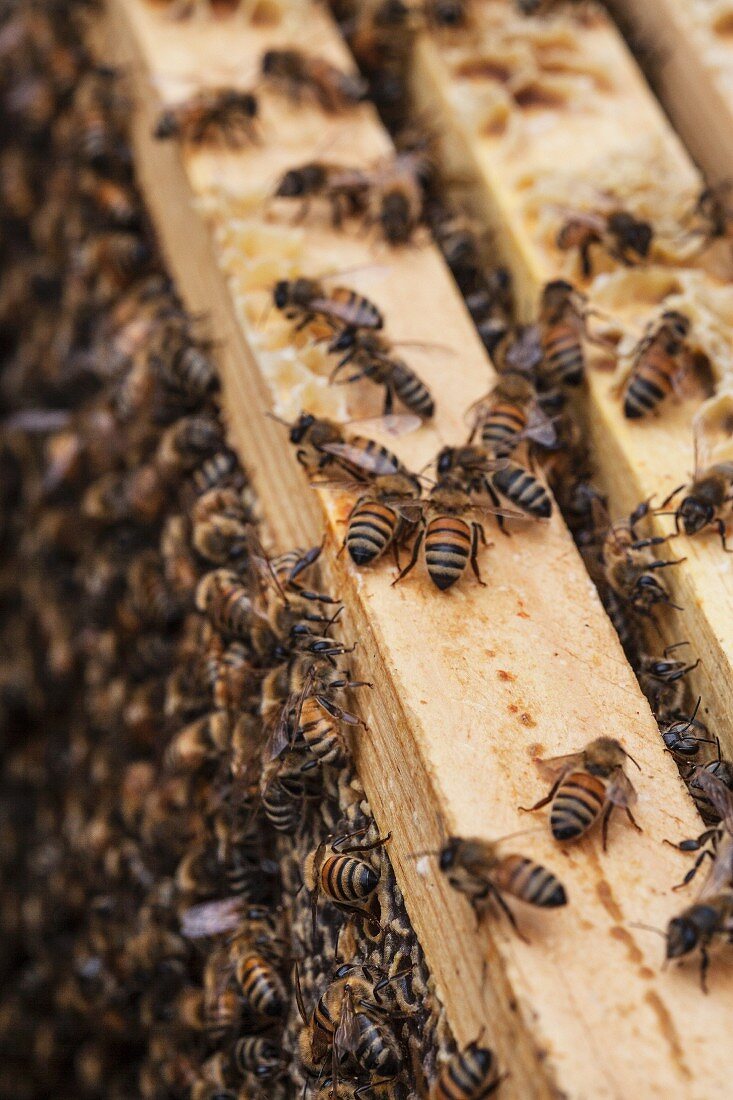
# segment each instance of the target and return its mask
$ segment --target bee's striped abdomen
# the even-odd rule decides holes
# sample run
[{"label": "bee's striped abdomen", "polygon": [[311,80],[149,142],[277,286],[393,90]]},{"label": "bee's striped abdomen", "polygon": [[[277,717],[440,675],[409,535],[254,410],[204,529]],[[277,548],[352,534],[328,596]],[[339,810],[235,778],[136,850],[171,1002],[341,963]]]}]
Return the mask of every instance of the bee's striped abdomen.
[{"label": "bee's striped abdomen", "polygon": [[628,381],[624,396],[624,415],[630,419],[640,419],[653,410],[673,390],[673,376],[677,368],[676,360],[664,352],[662,347],[653,344],[638,361]]},{"label": "bee's striped abdomen", "polygon": [[497,887],[530,905],[542,907],[557,907],[565,905],[567,900],[564,888],[553,873],[534,861],[519,855],[508,855],[502,860],[495,877]]},{"label": "bee's striped abdomen", "polygon": [[576,326],[569,324],[561,323],[550,328],[544,336],[542,341],[544,356],[543,368],[554,383],[576,386],[582,382],[585,371],[585,360],[581,341]]},{"label": "bee's striped abdomen", "polygon": [[363,1012],[357,1012],[355,1018],[359,1036],[354,1053],[355,1059],[364,1070],[376,1076],[390,1078],[398,1075],[402,1064],[402,1057],[395,1040],[385,1027]]},{"label": "bee's striped abdomen", "polygon": [[481,428],[481,438],[483,446],[495,457],[507,457],[518,446],[520,433],[525,429],[527,421],[526,415],[522,409],[516,405],[509,403],[499,403],[491,411]]},{"label": "bee's striped abdomen", "polygon": [[430,1100],[483,1100],[496,1090],[500,1082],[496,1060],[491,1050],[479,1047],[474,1041],[463,1051],[458,1052],[446,1063],[431,1089]]},{"label": "bee's striped abdomen", "polygon": [[556,839],[562,841],[574,840],[583,835],[594,823],[603,809],[606,797],[606,787],[602,779],[587,772],[579,771],[568,775],[562,782],[553,799],[550,818],[551,830]]},{"label": "bee's striped abdomen", "polygon": [[368,299],[345,287],[335,287],[331,295],[331,299],[338,302],[345,307],[345,313],[344,320],[347,326],[357,328],[380,329],[383,325],[383,317],[378,308]]},{"label": "bee's striped abdomen", "polygon": [[394,510],[375,500],[365,500],[355,508],[350,519],[346,539],[346,545],[350,556],[357,566],[367,565],[379,558],[393,541],[398,525],[398,517]]},{"label": "bee's striped abdomen", "polygon": [[378,885],[379,875],[371,866],[360,860],[344,855],[332,855],[324,861],[320,873],[322,889],[327,896],[333,900],[345,903],[359,902],[368,898]]},{"label": "bee's striped abdomen", "polygon": [[434,584],[441,590],[445,590],[459,580],[469,559],[471,546],[471,533],[468,524],[459,517],[443,516],[432,519],[428,525],[425,540],[425,558],[429,574]]},{"label": "bee's striped abdomen", "polygon": [[298,735],[303,738],[310,751],[325,764],[340,766],[346,763],[349,754],[338,724],[319,704],[315,698],[309,697],[304,702],[301,710]]},{"label": "bee's striped abdomen", "polygon": [[423,419],[430,419],[434,413],[434,401],[428,388],[416,373],[401,363],[395,363],[392,378],[395,393],[405,406]]},{"label": "bee's striped abdomen", "polygon": [[242,990],[243,997],[249,1007],[257,1016],[276,1017],[282,1014],[286,1001],[286,995],[282,979],[268,962],[255,952],[248,952],[237,962],[236,975]]},{"label": "bee's striped abdomen", "polygon": [[552,502],[547,490],[540,480],[517,463],[510,463],[505,467],[498,470],[492,475],[493,484],[504,496],[519,508],[536,518],[549,518],[552,512]]}]

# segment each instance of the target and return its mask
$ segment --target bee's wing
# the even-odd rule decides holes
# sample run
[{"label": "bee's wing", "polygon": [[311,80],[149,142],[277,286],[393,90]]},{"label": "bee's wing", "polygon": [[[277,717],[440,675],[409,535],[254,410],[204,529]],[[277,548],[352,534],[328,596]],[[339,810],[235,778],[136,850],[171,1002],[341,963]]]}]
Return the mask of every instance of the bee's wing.
[{"label": "bee's wing", "polygon": [[616,806],[623,807],[631,807],[638,799],[637,793],[633,785],[624,772],[622,768],[618,768],[608,785],[607,790],[607,799]]},{"label": "bee's wing", "polygon": [[353,1006],[353,1001],[350,994],[345,994],[342,1002],[339,1023],[334,1036],[334,1051],[340,1055],[347,1054],[355,1054],[359,1043],[359,1031]]},{"label": "bee's wing", "polygon": [[709,798],[728,833],[733,837],[733,793],[722,780],[703,767],[699,769],[694,782]]},{"label": "bee's wing", "polygon": [[376,450],[367,453],[363,449],[346,442],[324,443],[320,449],[342,459],[351,466],[369,475],[376,476],[394,473],[394,461]]},{"label": "bee's wing", "polygon": [[693,417],[693,433],[695,452],[695,474],[700,473],[714,463],[733,459],[733,433],[730,428],[733,421],[733,389],[727,388],[724,383],[717,393],[700,406]]},{"label": "bee's wing", "polygon": [[555,782],[562,775],[583,764],[583,751],[581,751],[548,758],[535,758],[535,762],[542,778],[551,783]]},{"label": "bee's wing", "polygon": [[733,887],[733,836],[725,831],[719,841],[712,867],[699,895],[700,899],[714,895],[725,889]]},{"label": "bee's wing", "polygon": [[219,900],[206,902],[192,906],[184,911],[181,918],[181,931],[184,937],[193,939],[216,935],[225,932],[231,931],[241,925],[244,900],[240,895]]},{"label": "bee's wing", "polygon": [[541,345],[539,325],[528,325],[522,331],[518,338],[511,342],[504,355],[504,363],[505,367],[523,374],[531,374],[537,367],[543,356]]},{"label": "bee's wing", "polygon": [[560,206],[556,206],[552,208],[570,222],[578,223],[600,232],[604,231],[606,227],[606,219],[601,215],[589,210],[579,210],[568,207]]},{"label": "bee's wing", "polygon": [[539,445],[550,448],[557,446],[558,438],[554,421],[535,403],[530,410],[526,427],[521,434]]}]

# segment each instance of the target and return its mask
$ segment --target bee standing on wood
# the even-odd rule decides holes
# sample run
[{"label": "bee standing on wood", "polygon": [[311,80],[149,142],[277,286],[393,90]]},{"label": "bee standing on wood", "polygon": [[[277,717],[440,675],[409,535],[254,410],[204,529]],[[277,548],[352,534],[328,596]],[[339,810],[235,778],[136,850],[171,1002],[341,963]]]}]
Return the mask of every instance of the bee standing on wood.
[{"label": "bee standing on wood", "polygon": [[365,81],[356,74],[344,72],[323,58],[309,55],[299,49],[270,49],[263,54],[260,65],[262,77],[274,87],[282,90],[297,104],[306,96],[313,99],[327,113],[336,113],[357,105],[365,99],[368,89]]},{"label": "bee standing on wood", "polygon": [[693,357],[688,338],[690,333],[690,320],[677,310],[666,310],[635,348],[629,372],[623,382],[623,414],[629,419],[641,419],[657,408],[664,398],[677,389],[684,374],[691,368]]},{"label": "bee standing on wood", "polygon": [[[712,867],[697,900],[669,922],[666,933],[666,960],[684,957],[699,950],[701,959],[700,978],[703,991],[707,992],[706,976],[709,965],[709,950],[716,942],[733,943],[733,792],[711,773],[702,772],[699,777],[700,784],[714,806],[722,824],[718,829],[707,831],[694,841],[684,841],[678,846],[681,850],[696,851],[703,847],[703,851],[681,885],[685,885],[695,874],[706,855],[712,860]],[[713,847],[706,847],[710,841]]]},{"label": "bee standing on wood", "polygon": [[469,444],[461,447],[447,447],[442,449],[437,458],[437,470],[439,477],[451,475],[458,477],[471,495],[487,494],[491,500],[500,528],[504,528],[504,514],[501,510],[497,492],[502,494],[524,513],[536,519],[548,519],[552,512],[552,500],[544,484],[532,473],[519,463],[503,459],[494,459],[481,447]]},{"label": "bee standing on wood", "polygon": [[542,356],[540,374],[544,382],[550,385],[578,386],[584,380],[586,365],[583,340],[589,338],[586,322],[585,296],[565,280],[555,280],[545,285],[541,297],[538,321]]},{"label": "bee standing on wood", "polygon": [[220,141],[228,147],[236,149],[257,139],[256,122],[258,115],[258,101],[253,93],[234,88],[204,89],[179,104],[164,110],[158,118],[153,135],[159,139],[176,138],[183,142],[196,145]]},{"label": "bee standing on wood", "polygon": [[588,279],[592,274],[591,248],[596,245],[602,247],[611,258],[627,266],[637,264],[648,256],[653,236],[653,229],[649,223],[635,218],[630,212],[620,209],[608,213],[584,212],[571,212],[559,230],[556,239],[557,247],[564,251],[578,249],[583,277]]},{"label": "bee standing on wood", "polygon": [[[670,536],[658,536],[639,538],[636,528],[641,519],[649,513],[649,502],[642,502],[627,520],[608,525],[602,542],[601,555],[605,579],[616,595],[642,616],[651,617],[654,606],[664,604],[679,610],[671,600],[669,593],[655,574],[660,569],[681,563],[685,559],[655,560],[649,549],[667,542]],[[600,507],[596,505],[596,512],[600,512]]]},{"label": "bee standing on wood", "polygon": [[607,833],[611,815],[617,806],[623,807],[632,824],[640,831],[630,809],[636,799],[636,793],[623,768],[626,758],[637,764],[616,739],[599,736],[578,753],[536,761],[544,777],[551,779],[552,786],[548,794],[525,812],[533,812],[551,802],[550,827],[555,839],[562,842],[579,840],[597,821],[601,820],[603,848],[607,847]]},{"label": "bee standing on wood", "polygon": [[385,163],[373,176],[373,186],[370,192],[367,218],[368,222],[378,224],[386,242],[393,246],[406,245],[411,239],[414,232],[424,219],[425,191],[434,173],[431,161],[424,152],[416,150],[397,153],[391,161]]},{"label": "bee standing on wood", "polygon": [[300,199],[301,205],[298,221],[308,214],[312,199],[321,198],[330,204],[333,228],[341,228],[344,219],[364,211],[370,184],[369,177],[364,169],[354,168],[317,161],[313,161],[287,171],[279,181],[274,194],[275,199]]},{"label": "bee standing on wood", "polygon": [[440,869],[445,873],[451,886],[466,895],[479,913],[495,903],[507,918],[516,932],[524,939],[518,928],[514,914],[504,898],[504,894],[536,907],[547,908],[562,907],[568,903],[565,889],[553,873],[529,858],[515,854],[500,854],[500,841],[494,842],[473,838],[450,837],[439,854]]},{"label": "bee standing on wood", "polygon": [[399,547],[409,536],[417,520],[417,512],[412,517],[411,502],[420,499],[422,487],[417,477],[405,471],[399,473],[374,478],[372,485],[360,495],[349,514],[347,529],[343,544],[355,565],[362,567],[373,564],[392,546],[398,567]]},{"label": "bee standing on wood", "polygon": [[718,463],[697,471],[690,486],[680,486],[667,497],[660,507],[665,507],[683,488],[687,491],[674,513],[675,525],[678,532],[681,526],[688,537],[694,535],[712,526],[719,534],[723,551],[732,552],[726,545],[726,524],[733,511],[733,461]]},{"label": "bee standing on wood", "polygon": [[533,384],[526,376],[514,370],[500,376],[488,395],[474,405],[474,422],[469,440],[470,444],[478,433],[482,445],[490,456],[497,459],[509,457],[524,439],[529,439],[543,446],[553,446],[558,436],[551,421],[541,410]]},{"label": "bee standing on wood", "polygon": [[665,648],[662,657],[642,653],[636,672],[641,687],[657,720],[662,723],[678,720],[685,714],[685,698],[687,690],[684,680],[685,676],[699,665],[699,659],[690,663],[669,656],[675,649],[689,643],[683,642]]},{"label": "bee standing on wood", "polygon": [[332,382],[347,364],[353,363],[356,371],[340,382],[349,383],[366,378],[378,385],[383,385],[385,389],[384,416],[390,416],[396,396],[410,412],[424,419],[430,419],[434,415],[435,405],[431,392],[415,371],[394,354],[393,347],[385,337],[373,331],[356,331],[352,326],[339,334],[329,347],[329,351],[340,351],[346,349],[330,376]]},{"label": "bee standing on wood", "polygon": [[439,590],[445,591],[460,579],[469,563],[479,584],[485,586],[480,573],[478,563],[479,540],[488,545],[483,527],[477,520],[468,521],[463,517],[473,509],[474,503],[470,494],[458,478],[447,475],[441,477],[431,490],[429,500],[419,503],[421,528],[415,540],[410,561],[401,571],[392,585],[399,583],[416,565],[424,541],[425,547],[425,561],[430,579]]},{"label": "bee standing on wood", "polygon": [[318,317],[338,330],[351,334],[361,330],[377,330],[383,328],[384,320],[381,311],[369,299],[346,287],[336,286],[328,290],[322,280],[300,277],[295,279],[278,281],[273,290],[274,307],[283,312],[287,320],[297,320],[296,331],[300,331]]}]

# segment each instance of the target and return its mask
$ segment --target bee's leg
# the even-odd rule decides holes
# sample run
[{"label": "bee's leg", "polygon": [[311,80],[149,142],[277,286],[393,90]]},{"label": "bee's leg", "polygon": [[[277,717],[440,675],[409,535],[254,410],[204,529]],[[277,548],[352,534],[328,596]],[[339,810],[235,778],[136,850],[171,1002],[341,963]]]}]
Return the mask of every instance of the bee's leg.
[{"label": "bee's leg", "polygon": [[602,817],[602,847],[605,853],[607,849],[607,839],[609,823],[611,817],[614,809],[614,805],[611,802],[604,811]]},{"label": "bee's leg", "polygon": [[629,807],[625,805],[624,809],[630,822],[638,832],[643,832],[642,826],[639,826],[632,813]]},{"label": "bee's leg", "polygon": [[[484,478],[485,487],[494,507],[498,509],[502,506],[499,498],[489,477]],[[510,533],[506,528],[504,516],[498,513],[496,517],[499,528],[502,533],[510,538]]]},{"label": "bee's leg", "polygon": [[675,488],[661,503],[659,507],[660,508],[654,511],[665,508],[680,491],[686,487],[684,483]]},{"label": "bee's leg", "polygon": [[531,807],[518,807],[521,812],[533,812],[543,807],[552,801],[564,778],[564,774],[561,774],[555,782],[546,797],[543,798]]},{"label": "bee's leg", "polygon": [[303,200],[292,224],[299,225],[304,221],[310,211],[311,201],[309,197],[308,197]]},{"label": "bee's leg", "polygon": [[709,991],[707,983],[707,973],[709,966],[709,956],[706,947],[701,947],[701,954],[700,979],[703,993],[707,994]]},{"label": "bee's leg", "polygon": [[508,919],[512,927],[521,940],[526,943],[530,943],[530,940],[523,934],[519,928],[514,914],[509,906],[502,897],[498,889],[491,887],[491,895],[493,899],[498,905],[500,909]]},{"label": "bee's leg", "polygon": [[386,385],[385,390],[385,398],[383,410],[383,415],[388,417],[392,413],[394,402],[394,394],[391,385]]},{"label": "bee's leg", "polygon": [[726,525],[723,519],[718,519],[714,525],[721,539],[721,544],[724,551],[728,553],[733,552],[733,549],[728,548],[726,544]]},{"label": "bee's leg", "polygon": [[649,564],[646,568],[650,571],[670,566],[684,563],[687,559],[684,557],[679,559],[663,560],[657,560]]},{"label": "bee's leg", "polygon": [[472,529],[470,561],[473,571],[479,584],[485,588],[486,582],[482,581],[478,563],[478,557],[479,537],[482,537],[485,546],[486,541],[482,526],[476,522],[472,522]]},{"label": "bee's leg", "polygon": [[306,312],[302,319],[295,327],[294,331],[297,332],[301,331],[303,329],[315,319],[315,315],[310,312]]},{"label": "bee's leg", "polygon": [[584,242],[580,247],[581,270],[584,279],[589,279],[592,274],[592,262],[590,254],[591,245],[596,242],[589,239]]},{"label": "bee's leg", "polygon": [[671,888],[675,891],[681,889],[692,881],[701,865],[707,856],[714,860],[714,852],[710,849],[704,849],[697,858],[693,866],[685,875],[682,881]]},{"label": "bee's leg", "polygon": [[392,583],[393,586],[400,582],[404,577],[408,575],[415,566],[417,562],[424,535],[424,527],[418,534],[414,542],[410,561],[401,571],[397,577]]},{"label": "bee's leg", "polygon": [[652,546],[660,545],[666,542],[671,538],[676,537],[675,533],[671,533],[666,536],[656,536],[634,541],[631,545],[631,549],[637,550]]},{"label": "bee's leg", "polygon": [[[391,839],[391,833],[387,833],[385,837],[378,837],[374,842],[363,845],[355,845],[345,849],[341,848],[336,849],[337,851],[347,853],[345,854],[367,852],[383,846]],[[358,836],[366,830],[360,830],[359,832],[343,836],[336,839],[340,842],[349,839],[353,836]],[[333,841],[332,847],[336,848],[337,841]]]},{"label": "bee's leg", "polygon": [[333,228],[337,230],[341,230],[343,223],[343,217],[342,196],[338,193],[332,193],[327,196],[331,207],[331,220]]}]

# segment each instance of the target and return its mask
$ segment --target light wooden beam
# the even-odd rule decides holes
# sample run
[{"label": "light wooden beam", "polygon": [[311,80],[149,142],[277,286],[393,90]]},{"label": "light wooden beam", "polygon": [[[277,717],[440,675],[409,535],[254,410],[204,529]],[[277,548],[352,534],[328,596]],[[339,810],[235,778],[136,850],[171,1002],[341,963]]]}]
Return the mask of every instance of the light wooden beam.
[{"label": "light wooden beam", "polygon": [[610,0],[609,6],[642,49],[642,61],[647,60],[654,86],[674,124],[690,151],[712,182],[729,179],[733,173],[733,7],[725,1],[716,3],[709,0],[650,0],[644,4],[630,0]]},{"label": "light wooden beam", "polygon": [[[555,248],[554,238],[563,218],[562,208],[587,207],[614,189],[623,203],[627,193],[638,211],[652,220],[663,236],[655,261],[642,271],[607,267],[587,289],[592,299],[638,335],[668,293],[696,287],[679,305],[700,313],[700,303],[712,301],[726,321],[721,331],[729,334],[733,290],[686,256],[676,219],[692,205],[701,179],[642,78],[617,29],[600,13],[575,23],[571,15],[521,20],[507,0],[500,0],[482,9],[487,20],[466,37],[422,41],[416,53],[414,88],[418,107],[440,123],[442,158],[448,173],[473,185],[463,192],[468,207],[494,229],[496,243],[517,278],[521,311],[531,319],[542,284],[560,276],[582,283],[576,260]],[[652,494],[658,501],[689,478],[693,463],[692,419],[704,395],[664,403],[659,416],[639,422],[625,420],[609,371],[590,369],[582,406],[601,483],[608,492],[615,516],[626,513]],[[715,536],[678,540],[674,551],[688,560],[664,575],[683,611],[659,617],[666,642],[686,640],[703,661],[691,683],[702,696],[706,717],[730,756],[733,752],[733,572]],[[716,347],[713,367],[730,369],[730,341],[726,336]],[[540,91],[523,108],[512,97],[534,78]],[[559,106],[541,102],[541,89],[566,101]],[[670,531],[669,519],[657,519],[656,533]],[[491,76],[500,61],[507,69],[501,80]]]},{"label": "light wooden beam", "polygon": [[[141,0],[108,0],[108,56],[126,64],[134,94],[134,140],[140,177],[169,264],[189,309],[206,312],[221,346],[224,407],[233,442],[249,470],[268,524],[281,544],[318,542],[326,525],[328,577],[347,605],[346,635],[359,639],[355,668],[376,684],[363,703],[371,732],[358,739],[357,765],[379,827],[391,831],[390,858],[458,1043],[469,1043],[482,1029],[511,1074],[501,1089],[507,1098],[626,1097],[643,1084],[648,1095],[697,1096],[701,1078],[709,1094],[726,1088],[727,1070],[718,1054],[727,1037],[723,1007],[733,1002],[733,974],[716,971],[713,997],[702,997],[693,968],[660,973],[661,941],[628,926],[637,919],[662,928],[682,902],[670,889],[688,864],[661,840],[695,833],[700,825],[670,758],[662,753],[654,722],[561,519],[542,526],[523,525],[509,540],[490,530],[494,545],[480,556],[487,588],[467,581],[443,596],[420,573],[394,589],[389,565],[356,575],[338,549],[349,500],[334,491],[309,489],[281,432],[264,416],[271,406],[291,411],[294,400],[338,410],[344,392],[323,385],[323,363],[309,347],[293,358],[283,325],[264,315],[268,287],[279,274],[320,272],[376,262],[382,269],[348,278],[385,309],[389,334],[448,345],[453,353],[422,354],[413,361],[438,397],[436,423],[392,444],[411,467],[421,467],[442,444],[464,438],[464,410],[488,387],[492,370],[442,261],[430,245],[391,252],[352,228],[339,235],[313,216],[297,229],[283,212],[262,202],[281,170],[320,154],[370,161],[388,151],[388,140],[369,108],[333,119],[308,106],[295,111],[270,93],[262,94],[261,144],[237,153],[211,149],[184,153],[150,138],[159,104],[173,95],[178,73],[200,84],[221,82],[221,66],[252,84],[261,50],[285,39],[349,63],[322,5],[293,5],[294,16],[281,26],[252,28],[242,22],[172,23]],[[567,852],[556,847],[543,827],[517,841],[517,847],[557,870],[568,890],[571,905],[548,915],[519,914],[531,945],[489,919],[478,928],[468,903],[446,884],[434,863],[413,853],[438,847],[446,833],[494,838],[529,826],[517,808],[543,791],[531,762],[534,755],[570,752],[601,732],[617,734],[641,763],[639,819],[643,834],[617,822],[608,854],[601,853],[597,836]]]}]

